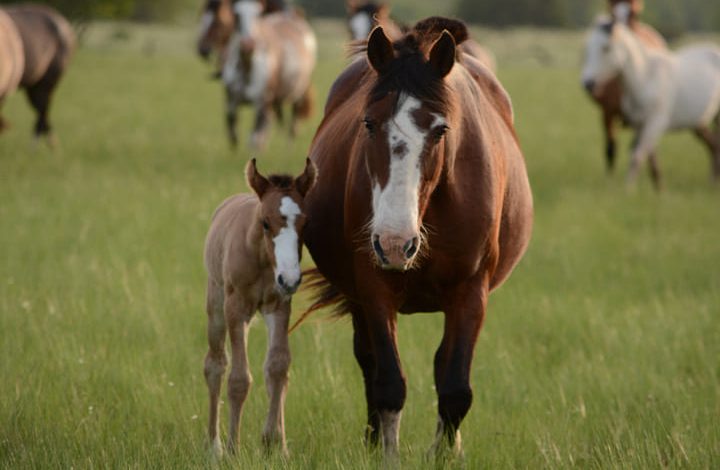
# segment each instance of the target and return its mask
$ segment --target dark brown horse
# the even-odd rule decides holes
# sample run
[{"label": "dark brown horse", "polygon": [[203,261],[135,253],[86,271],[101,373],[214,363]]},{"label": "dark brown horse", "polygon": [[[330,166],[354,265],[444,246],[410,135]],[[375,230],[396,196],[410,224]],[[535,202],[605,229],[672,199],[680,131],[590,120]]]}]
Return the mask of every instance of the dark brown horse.
[{"label": "dark brown horse", "polygon": [[504,282],[527,248],[533,218],[532,199],[523,156],[516,136],[510,99],[494,75],[472,57],[456,54],[457,45],[467,39],[467,29],[460,21],[432,17],[419,23],[399,40],[391,43],[380,26],[371,33],[366,48],[336,80],[329,94],[325,115],[311,145],[310,158],[318,165],[318,185],[307,195],[305,241],[323,279],[315,280],[321,291],[314,306],[333,305],[352,316],[354,331],[354,353],[364,376],[368,415],[367,441],[374,445],[381,437],[387,457],[397,454],[400,417],[406,395],[406,384],[397,349],[396,334],[397,313],[445,312],[444,336],[435,356],[435,383],[438,400],[439,425],[433,450],[450,447],[460,451],[459,427],[472,402],[470,373],[475,343],[484,319],[489,292]]},{"label": "dark brown horse", "polygon": [[[52,8],[43,5],[26,4],[7,6],[3,8],[8,17],[12,20],[21,39],[24,58],[24,66],[20,84],[26,91],[29,101],[38,114],[34,130],[37,139],[43,136],[50,137],[51,129],[48,116],[52,95],[66,67],[75,48],[76,42],[72,28],[65,18]],[[0,131],[4,127],[0,117]]]},{"label": "dark brown horse", "polygon": [[[621,109],[622,85],[619,77],[611,81],[601,90],[595,90],[590,94],[601,109],[602,124],[604,133],[605,143],[606,169],[611,172],[614,168],[616,153],[616,126],[618,122],[628,122]],[[608,0],[611,10],[619,4],[628,4],[630,8],[630,27],[644,44],[655,49],[667,49],[667,44],[661,35],[652,27],[638,20],[638,16],[643,8],[643,0]]]}]

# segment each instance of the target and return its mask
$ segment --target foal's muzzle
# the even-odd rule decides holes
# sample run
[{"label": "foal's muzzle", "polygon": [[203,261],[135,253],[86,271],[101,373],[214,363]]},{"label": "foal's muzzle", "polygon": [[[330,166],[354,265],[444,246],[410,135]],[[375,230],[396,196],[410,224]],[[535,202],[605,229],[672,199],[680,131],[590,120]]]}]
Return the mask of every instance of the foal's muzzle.
[{"label": "foal's muzzle", "polygon": [[282,274],[279,274],[276,279],[277,285],[282,293],[287,295],[291,295],[295,293],[298,289],[301,283],[302,277],[298,277],[296,281],[290,281],[286,279]]}]

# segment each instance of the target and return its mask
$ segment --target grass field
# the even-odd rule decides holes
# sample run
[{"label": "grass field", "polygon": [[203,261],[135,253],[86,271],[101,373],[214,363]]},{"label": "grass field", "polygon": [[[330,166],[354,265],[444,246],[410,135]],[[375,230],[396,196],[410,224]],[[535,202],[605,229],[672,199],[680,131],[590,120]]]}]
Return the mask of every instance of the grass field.
[{"label": "grass field", "polygon": [[[0,140],[0,468],[201,468],[209,466],[205,450],[206,392],[202,371],[205,343],[203,241],[212,211],[225,196],[244,189],[242,169],[250,154],[245,148],[230,152],[223,131],[221,88],[206,78],[211,71],[193,55],[191,28],[105,24],[92,26],[58,94],[52,116],[61,145],[54,152],[30,142],[32,115],[22,95],[15,95],[3,107],[13,126]],[[709,185],[709,162],[703,148],[688,135],[666,137],[659,152],[667,190],[655,195],[644,173],[636,192],[624,190],[625,150],[617,174],[606,177],[601,156],[599,118],[578,84],[580,33],[522,30],[477,33],[497,53],[501,79],[512,95],[536,203],[536,224],[530,250],[509,281],[491,297],[489,314],[476,351],[473,372],[475,402],[462,427],[467,468],[720,468],[720,190]],[[220,468],[374,468],[378,462],[361,445],[365,410],[360,372],[353,360],[349,321],[310,321],[291,336],[293,361],[286,413],[290,461],[264,457],[259,440],[266,407],[262,369],[266,333],[261,321],[253,324],[249,346],[255,383],[244,413],[240,456],[225,460]],[[440,338],[441,314],[400,318],[400,350],[409,385],[401,433],[401,456],[405,468],[418,468],[433,437],[436,416],[431,363]],[[258,156],[261,170],[300,171],[328,88],[345,63],[341,47],[345,31],[339,23],[317,22],[321,59],[316,74],[318,110],[297,141],[288,143],[284,129],[274,128],[270,149]],[[308,304],[302,294],[295,299],[295,311]],[[243,114],[244,139],[251,115]]]}]

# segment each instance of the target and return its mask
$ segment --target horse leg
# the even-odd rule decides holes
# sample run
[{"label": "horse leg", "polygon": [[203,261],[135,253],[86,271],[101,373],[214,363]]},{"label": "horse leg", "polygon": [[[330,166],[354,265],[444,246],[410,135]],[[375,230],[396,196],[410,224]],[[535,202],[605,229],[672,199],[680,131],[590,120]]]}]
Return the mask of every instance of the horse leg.
[{"label": "horse leg", "polygon": [[655,122],[646,123],[637,133],[634,140],[630,165],[627,179],[627,183],[630,187],[634,186],[639,168],[645,161],[651,153],[653,153],[660,138],[666,129],[666,127],[662,121],[653,121]]},{"label": "horse leg", "polygon": [[356,308],[352,308],[352,317],[354,334],[353,341],[353,348],[355,357],[362,371],[364,382],[367,407],[367,426],[365,432],[365,442],[368,447],[376,447],[379,441],[380,425],[380,420],[378,411],[376,407],[373,391],[373,381],[376,364],[372,349],[367,325],[364,320],[363,313]]},{"label": "horse leg", "polygon": [[222,380],[227,364],[225,349],[226,326],[223,311],[223,296],[222,287],[208,280],[206,307],[208,318],[207,333],[209,348],[205,359],[204,374],[209,392],[209,412],[208,435],[212,452],[217,457],[222,456],[222,446],[219,435],[219,398]]},{"label": "horse leg", "polygon": [[609,110],[603,107],[602,114],[603,125],[606,147],[605,145],[606,168],[608,173],[611,173],[614,169],[616,154],[616,140],[614,122],[615,115]]},{"label": "horse leg", "polygon": [[48,118],[51,96],[60,77],[60,70],[58,66],[51,65],[45,76],[37,83],[31,86],[26,89],[27,96],[32,106],[37,111],[37,118],[34,130],[34,137],[39,140],[43,135],[47,136],[49,142],[52,147],[51,127]]},{"label": "horse leg", "polygon": [[263,149],[265,145],[267,136],[267,132],[269,124],[269,106],[264,103],[256,107],[256,116],[254,128],[251,137],[251,143],[253,148],[257,150]]},{"label": "horse leg", "polygon": [[717,126],[714,133],[707,127],[696,128],[695,132],[696,136],[706,145],[710,153],[712,176],[713,181],[716,182],[720,179],[720,126]]},{"label": "horse leg", "polygon": [[237,130],[237,112],[238,104],[231,91],[226,88],[226,126],[231,147],[236,149],[238,141]]},{"label": "horse leg", "polygon": [[229,287],[226,291],[224,306],[225,319],[228,327],[231,345],[231,370],[228,380],[228,397],[230,405],[230,415],[228,445],[229,449],[234,452],[238,443],[238,436],[239,426],[242,409],[252,383],[252,378],[247,359],[247,337],[249,325],[253,312],[252,308],[244,304],[238,292]]},{"label": "horse leg", "polygon": [[[9,128],[10,126],[8,122],[3,118],[1,114],[0,115],[0,134],[5,130]],[[0,112],[2,107],[3,101],[4,100],[0,99]]]},{"label": "horse leg", "polygon": [[654,150],[649,153],[649,170],[654,189],[661,192],[662,188],[661,174],[658,164],[656,151]]},{"label": "horse leg", "polygon": [[476,342],[483,320],[486,308],[488,289],[487,280],[483,280],[479,287],[477,282],[469,282],[453,292],[448,298],[453,300],[445,307],[445,321],[443,338],[434,358],[434,375],[436,391],[438,395],[438,425],[435,439],[430,451],[431,455],[441,457],[446,449],[451,449],[455,455],[462,455],[461,441],[459,427],[471,406],[473,395],[469,376]]},{"label": "horse leg", "polygon": [[298,119],[307,119],[310,115],[312,111],[313,97],[313,89],[309,87],[298,100],[293,103],[292,108],[292,114],[290,128],[290,134],[291,138],[295,138],[297,134],[297,123]]},{"label": "horse leg", "polygon": [[375,362],[374,375],[372,379],[372,397],[374,401],[373,408],[377,410],[380,431],[382,438],[385,458],[393,460],[398,457],[399,439],[399,429],[402,409],[406,398],[406,382],[401,367],[397,346],[396,312],[381,308],[364,310],[368,334]]},{"label": "horse leg", "polygon": [[290,302],[284,302],[274,311],[263,314],[268,330],[268,346],[264,368],[265,381],[269,400],[269,411],[263,432],[262,440],[267,450],[275,445],[279,446],[283,455],[287,455],[284,422],[284,406],[288,382],[288,373],[291,357],[288,341],[288,328],[290,313]]}]

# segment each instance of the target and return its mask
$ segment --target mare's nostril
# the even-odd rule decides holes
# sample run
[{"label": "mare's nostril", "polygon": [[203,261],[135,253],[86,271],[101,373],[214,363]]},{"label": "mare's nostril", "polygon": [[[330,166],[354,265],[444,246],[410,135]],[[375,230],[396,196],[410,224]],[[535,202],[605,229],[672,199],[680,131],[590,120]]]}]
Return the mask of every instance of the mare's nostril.
[{"label": "mare's nostril", "polygon": [[373,247],[377,255],[383,263],[387,264],[388,262],[385,256],[384,250],[383,250],[381,245],[380,244],[379,236],[375,235],[373,238]]},{"label": "mare's nostril", "polygon": [[417,237],[413,237],[412,239],[407,242],[406,243],[403,248],[406,258],[410,258],[414,256],[417,251],[418,247],[418,239]]}]

